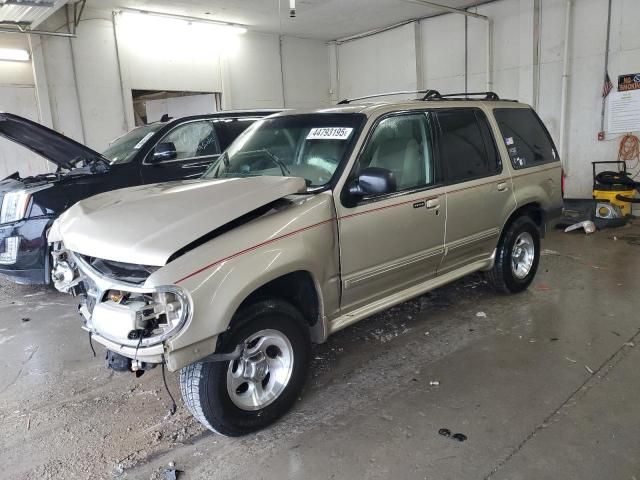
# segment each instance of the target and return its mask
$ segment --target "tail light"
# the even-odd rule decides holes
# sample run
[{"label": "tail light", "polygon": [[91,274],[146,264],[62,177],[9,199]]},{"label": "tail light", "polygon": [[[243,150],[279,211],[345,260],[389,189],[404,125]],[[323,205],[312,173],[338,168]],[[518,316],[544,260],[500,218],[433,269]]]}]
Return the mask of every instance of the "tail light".
[{"label": "tail light", "polygon": [[565,176],[564,171],[565,170],[561,169],[561,193],[563,200],[565,196]]}]

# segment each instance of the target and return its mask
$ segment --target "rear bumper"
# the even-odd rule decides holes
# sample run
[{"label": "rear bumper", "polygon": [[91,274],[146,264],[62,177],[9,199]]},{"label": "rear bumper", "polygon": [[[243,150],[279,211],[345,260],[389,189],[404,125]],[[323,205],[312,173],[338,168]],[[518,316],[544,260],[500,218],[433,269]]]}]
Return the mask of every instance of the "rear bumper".
[{"label": "rear bumper", "polygon": [[49,284],[49,270],[48,247],[46,236],[46,231],[52,220],[51,218],[42,217],[37,219],[26,219],[15,223],[0,225],[0,251],[5,252],[9,241],[18,243],[15,259],[4,259],[0,265],[0,273],[16,283],[27,284]]}]

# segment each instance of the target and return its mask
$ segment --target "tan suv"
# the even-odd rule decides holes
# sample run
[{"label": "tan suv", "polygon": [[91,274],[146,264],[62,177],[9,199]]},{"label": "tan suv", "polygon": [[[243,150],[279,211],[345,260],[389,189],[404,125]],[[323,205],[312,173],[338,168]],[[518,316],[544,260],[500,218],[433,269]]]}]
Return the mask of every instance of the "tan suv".
[{"label": "tan suv", "polygon": [[183,400],[197,419],[215,432],[235,437],[264,427],[285,413],[298,397],[307,374],[312,342],[321,343],[331,334],[373,314],[478,270],[483,272],[498,291],[515,293],[527,289],[537,271],[541,237],[549,220],[561,212],[561,167],[553,142],[536,113],[528,105],[501,100],[491,93],[476,101],[431,91],[422,99],[405,103],[347,104],[317,110],[284,112],[258,121],[243,133],[200,180],[140,186],[102,194],[78,203],[59,218],[50,231],[54,260],[53,279],[58,289],[80,295],[84,329],[107,349],[111,368],[140,372],[160,364],[179,371]]}]

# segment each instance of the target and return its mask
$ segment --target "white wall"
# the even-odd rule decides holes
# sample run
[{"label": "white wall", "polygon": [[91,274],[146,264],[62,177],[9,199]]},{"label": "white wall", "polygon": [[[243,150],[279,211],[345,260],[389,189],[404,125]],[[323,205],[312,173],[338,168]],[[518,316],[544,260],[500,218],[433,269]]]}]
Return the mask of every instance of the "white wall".
[{"label": "white wall", "polygon": [[[295,107],[323,106],[329,104],[329,57],[325,42],[287,37],[280,39],[279,35],[250,32],[234,37],[222,36],[195,22],[188,28],[171,20],[153,17],[153,22],[165,22],[158,29],[148,24],[149,16],[133,15],[127,20],[118,15],[115,28],[111,11],[86,9],[78,29],[78,38],[42,37],[42,49],[34,52],[42,71],[37,82],[33,79],[31,63],[0,69],[0,83],[29,85],[35,95],[34,85],[38,85],[42,110],[47,112],[46,118],[32,117],[97,150],[103,150],[112,139],[124,133],[134,124],[130,89],[140,89],[221,92],[224,109]],[[64,23],[64,11],[58,11],[40,28],[59,29]],[[5,101],[7,111],[17,111],[18,107]],[[34,99],[34,112],[39,110]],[[3,104],[0,90],[0,109]]]},{"label": "white wall", "polygon": [[[431,18],[420,22],[422,45],[422,71],[423,83],[420,88],[430,88],[442,91],[465,91],[465,56],[464,52],[465,36],[464,30],[465,26],[464,15],[445,15],[440,17]],[[441,48],[444,44],[448,48]]]},{"label": "white wall", "polygon": [[285,104],[286,108],[306,108],[327,105],[330,101],[330,86],[329,59],[326,45],[322,42],[311,40],[287,37],[282,37],[282,61],[284,82]]},{"label": "white wall", "polygon": [[[15,113],[35,121],[40,121],[37,105],[35,83],[31,62],[18,62],[0,61],[0,111]],[[18,171],[22,177],[48,171],[48,166],[45,160],[28,150],[0,137],[0,179]],[[0,48],[6,48],[29,49],[27,37],[22,35],[4,34],[0,37]]]},{"label": "white wall", "polygon": [[223,86],[223,100],[225,109],[263,108],[280,107],[284,105],[279,39],[276,35],[256,33],[247,33],[236,38],[231,48],[223,56],[224,79]]},{"label": "white wall", "polygon": [[414,26],[410,24],[382,33],[338,45],[338,70],[339,76],[338,95],[340,99],[349,98],[380,92],[415,90],[417,86],[416,63],[416,54],[414,34]]},{"label": "white wall", "polygon": [[[341,44],[337,48],[337,88],[341,98],[370,93],[418,88],[433,88],[444,92],[465,91],[465,21],[463,15],[447,14],[420,21],[418,36],[412,24],[362,39]],[[534,0],[499,0],[473,9],[493,19],[493,90],[505,98],[514,98],[535,105],[557,143],[559,139],[560,107],[565,11],[566,0],[540,0],[540,30],[539,61],[536,62],[534,32],[537,26]],[[597,134],[600,129],[607,7],[606,0],[574,0],[574,12],[570,50],[570,74],[567,131],[567,197],[589,197],[592,183],[590,161],[616,160],[619,136],[613,136],[604,142],[597,142]],[[640,72],[640,35],[636,32],[640,15],[640,3],[636,0],[613,0],[609,73],[615,85],[619,74]],[[468,91],[486,91],[486,26],[484,21],[469,17],[467,24],[467,77]],[[420,42],[417,69],[412,70],[416,49],[416,41]],[[419,74],[423,83],[417,86]]]}]

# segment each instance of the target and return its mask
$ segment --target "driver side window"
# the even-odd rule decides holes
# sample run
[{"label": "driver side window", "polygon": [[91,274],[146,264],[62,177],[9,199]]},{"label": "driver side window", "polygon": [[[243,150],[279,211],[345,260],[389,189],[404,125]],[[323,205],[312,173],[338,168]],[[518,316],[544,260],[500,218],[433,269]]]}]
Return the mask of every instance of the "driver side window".
[{"label": "driver side window", "polygon": [[217,140],[213,126],[210,121],[197,121],[184,124],[177,127],[170,131],[159,143],[168,145],[175,149],[175,156],[171,160],[183,160],[216,155],[220,153]]},{"label": "driver side window", "polygon": [[389,170],[394,174],[398,191],[411,189],[429,185],[433,182],[433,161],[431,151],[431,141],[425,113],[417,113],[388,117],[379,122],[358,162],[356,172],[357,177],[365,168],[372,167],[383,168]]}]

